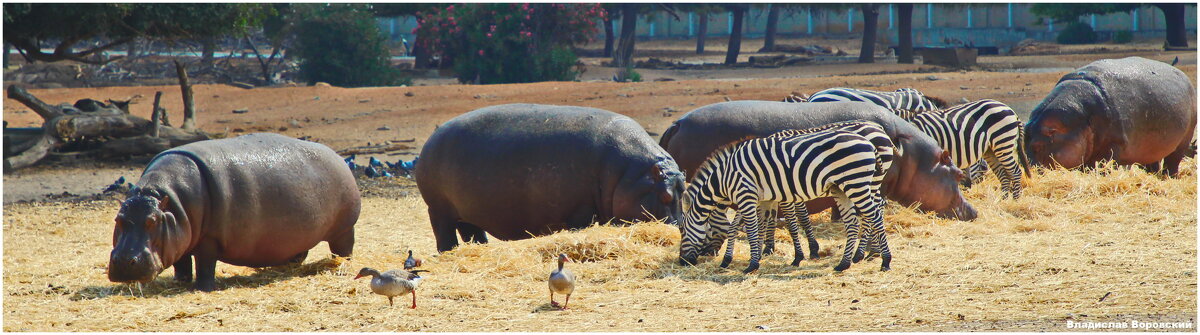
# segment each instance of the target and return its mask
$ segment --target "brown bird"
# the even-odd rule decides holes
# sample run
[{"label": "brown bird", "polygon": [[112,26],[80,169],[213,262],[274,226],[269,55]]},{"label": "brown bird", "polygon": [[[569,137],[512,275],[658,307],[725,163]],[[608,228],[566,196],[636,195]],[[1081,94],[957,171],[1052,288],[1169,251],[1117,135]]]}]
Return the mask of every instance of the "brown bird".
[{"label": "brown bird", "polygon": [[413,251],[409,249],[408,253],[408,257],[404,263],[404,269],[409,270],[418,267],[422,265],[422,260],[417,258],[413,258]]},{"label": "brown bird", "polygon": [[371,268],[363,267],[354,279],[356,279],[366,276],[372,276],[370,287],[374,293],[388,297],[390,307],[393,303],[393,297],[412,293],[412,303],[411,308],[416,309],[416,289],[422,279],[418,274],[420,272],[428,272],[424,270],[405,271],[401,270],[391,270],[381,273]]},{"label": "brown bird", "polygon": [[548,283],[549,283],[551,306],[559,307],[558,303],[554,300],[554,293],[566,294],[566,299],[561,308],[565,310],[575,286],[575,275],[569,270],[564,268],[564,263],[571,261],[566,254],[560,254],[558,258],[558,268],[550,273]]}]

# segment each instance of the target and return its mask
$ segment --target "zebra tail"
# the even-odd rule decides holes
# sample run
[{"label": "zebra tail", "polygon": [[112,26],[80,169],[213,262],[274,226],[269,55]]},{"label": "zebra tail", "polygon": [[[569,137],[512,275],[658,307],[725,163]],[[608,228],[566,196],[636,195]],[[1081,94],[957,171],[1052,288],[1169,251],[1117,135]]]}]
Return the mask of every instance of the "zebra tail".
[{"label": "zebra tail", "polygon": [[1023,124],[1018,123],[1018,145],[1017,143],[1018,158],[1025,175],[1028,179],[1031,175],[1029,164],[1029,158],[1025,146],[1025,132]]},{"label": "zebra tail", "polygon": [[659,144],[662,148],[666,149],[669,142],[673,136],[677,133],[679,126],[677,121],[672,123],[670,127],[664,131],[660,138]]}]

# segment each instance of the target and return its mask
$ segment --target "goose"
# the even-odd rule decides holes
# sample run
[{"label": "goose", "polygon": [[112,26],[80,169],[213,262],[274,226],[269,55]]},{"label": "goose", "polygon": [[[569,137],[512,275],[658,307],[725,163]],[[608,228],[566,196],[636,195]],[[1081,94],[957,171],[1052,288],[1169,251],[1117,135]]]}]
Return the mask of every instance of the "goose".
[{"label": "goose", "polygon": [[388,297],[390,307],[393,303],[393,297],[400,296],[412,293],[412,303],[411,308],[416,309],[416,303],[415,290],[422,279],[417,273],[428,271],[422,270],[414,270],[410,271],[396,270],[391,270],[381,273],[373,268],[365,267],[360,270],[358,274],[354,279],[358,279],[365,276],[372,276],[370,287],[374,293]]},{"label": "goose", "polygon": [[564,263],[571,261],[565,253],[558,256],[558,268],[550,273],[548,283],[550,291],[551,306],[559,307],[558,303],[554,300],[554,293],[566,294],[566,300],[560,308],[566,310],[569,299],[574,289],[575,281],[575,275],[569,270],[564,268]]}]

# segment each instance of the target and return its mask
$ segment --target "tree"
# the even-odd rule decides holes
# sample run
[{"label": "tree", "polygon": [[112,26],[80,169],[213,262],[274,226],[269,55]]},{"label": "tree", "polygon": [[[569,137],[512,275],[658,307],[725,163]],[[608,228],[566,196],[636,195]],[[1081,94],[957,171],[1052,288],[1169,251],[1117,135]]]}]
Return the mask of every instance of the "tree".
[{"label": "tree", "polygon": [[733,16],[732,29],[730,34],[726,57],[724,64],[729,65],[737,64],[738,53],[739,54],[745,15],[749,8],[748,4],[731,4],[725,5]]},{"label": "tree", "polygon": [[393,85],[399,82],[399,76],[396,70],[390,67],[390,55],[386,47],[384,37],[377,27],[369,7],[359,4],[313,4],[317,9],[296,26],[297,54],[300,59],[301,75],[311,83],[320,81],[344,87],[379,86]]},{"label": "tree", "polygon": [[[1117,3],[1111,4],[1034,4],[1029,11],[1037,16],[1052,18],[1056,23],[1068,23],[1077,21],[1080,16],[1093,14],[1098,15],[1131,11],[1145,4]],[[1188,48],[1185,14],[1185,6],[1195,4],[1179,3],[1152,4],[1161,10],[1166,18],[1166,47]]]},{"label": "tree", "polygon": [[897,25],[899,38],[898,63],[907,64],[914,64],[914,59],[912,25],[912,21],[913,3],[896,4],[898,12],[897,14],[899,21]]},{"label": "tree", "polygon": [[771,52],[775,51],[775,39],[777,32],[778,23],[781,10],[783,4],[776,3],[769,6],[766,25],[767,25],[764,38],[764,46],[757,52]]},{"label": "tree", "polygon": [[[263,4],[175,3],[122,3],[116,4],[94,3],[5,3],[4,8],[4,39],[31,61],[52,62],[70,60],[93,64],[107,63],[118,58],[103,59],[97,54],[130,42],[139,37],[173,40],[188,39],[201,40],[244,31],[268,13],[269,8]],[[77,50],[72,50],[81,42],[97,40],[104,42]],[[41,50],[44,43],[53,44],[54,52],[46,53]]]},{"label": "tree", "polygon": [[864,19],[863,22],[863,34],[858,63],[874,63],[874,52],[877,32],[878,10],[878,4],[862,4],[861,8]]},{"label": "tree", "polygon": [[726,11],[723,6],[713,4],[695,3],[690,4],[676,4],[675,6],[681,10],[690,12],[696,15],[698,20],[696,28],[697,41],[696,48],[696,53],[701,55],[704,51],[708,28],[708,22],[711,14]]}]

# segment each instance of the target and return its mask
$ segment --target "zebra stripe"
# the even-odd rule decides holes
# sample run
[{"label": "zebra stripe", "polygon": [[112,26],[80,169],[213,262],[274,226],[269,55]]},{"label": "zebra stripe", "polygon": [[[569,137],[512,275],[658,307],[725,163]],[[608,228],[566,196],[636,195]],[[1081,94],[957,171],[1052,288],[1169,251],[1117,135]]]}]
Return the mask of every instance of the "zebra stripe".
[{"label": "zebra stripe", "polygon": [[813,94],[809,97],[808,102],[827,102],[856,101],[869,102],[890,109],[921,110],[937,110],[938,106],[918,90],[910,88],[903,88],[890,92],[868,90],[849,88],[830,88]]},{"label": "zebra stripe", "polygon": [[805,95],[801,94],[790,94],[782,100],[783,102],[796,103],[805,102],[809,102],[809,97]]},{"label": "zebra stripe", "polygon": [[[851,132],[862,136],[872,142],[877,153],[877,165],[876,173],[872,180],[872,187],[881,190],[878,200],[882,207],[886,200],[882,196],[882,180],[894,161],[895,156],[901,154],[900,147],[895,146],[882,127],[872,122],[856,120],[829,124],[802,130],[787,130],[772,134],[770,138],[798,136],[819,131],[832,130]],[[765,241],[763,251],[766,256],[772,254],[774,249],[774,238],[776,226],[777,212],[783,212],[788,231],[792,238],[795,257],[791,265],[798,265],[804,258],[797,231],[799,227],[803,227],[809,246],[810,255],[816,259],[819,246],[812,232],[811,222],[805,203],[787,204],[765,204],[761,204],[760,220]],[[705,254],[714,254],[729,235],[729,231],[714,228],[709,230],[709,244],[705,250]],[[853,260],[855,262],[860,261],[867,251],[867,241],[875,232],[869,231],[863,236]],[[713,214],[713,220],[727,226],[729,224],[724,208]],[[732,261],[733,239],[729,238],[730,242],[727,248],[722,267]],[[847,218],[853,226],[857,224],[855,216]],[[744,230],[743,228],[728,226],[732,229]],[[733,222],[739,222],[736,217]]]},{"label": "zebra stripe", "polygon": [[[694,265],[711,228],[731,231],[732,227],[710,227],[721,223],[709,220],[720,208],[734,206],[738,209],[738,220],[730,226],[745,229],[750,244],[751,258],[745,273],[754,272],[760,265],[762,241],[760,234],[759,203],[797,203],[821,197],[834,196],[848,218],[856,213],[875,233],[871,240],[883,257],[883,271],[889,268],[891,258],[884,231],[879,192],[873,181],[880,167],[874,144],[863,136],[848,131],[824,130],[787,137],[777,136],[741,141],[718,149],[699,167],[682,200],[684,214],[681,224],[680,263]],[[854,246],[858,241],[859,222],[846,219],[847,241],[842,261],[834,270],[841,271],[850,266]]]},{"label": "zebra stripe", "polygon": [[922,112],[907,110],[894,110],[892,111],[913,124],[924,133],[935,139],[944,150],[949,151],[954,164],[964,171],[971,171],[971,183],[977,183],[981,181],[988,166],[999,167],[994,172],[1000,180],[1004,191],[1015,199],[1020,197],[1022,189],[1022,169],[1027,176],[1028,168],[1021,168],[1027,161],[1021,147],[1024,134],[1023,125],[1013,110],[1003,103],[988,98],[947,108],[943,110]]}]

